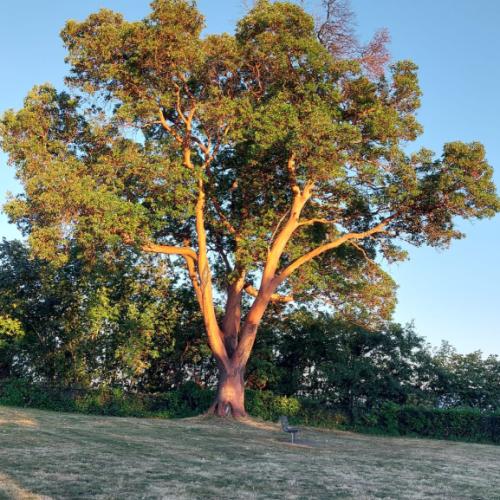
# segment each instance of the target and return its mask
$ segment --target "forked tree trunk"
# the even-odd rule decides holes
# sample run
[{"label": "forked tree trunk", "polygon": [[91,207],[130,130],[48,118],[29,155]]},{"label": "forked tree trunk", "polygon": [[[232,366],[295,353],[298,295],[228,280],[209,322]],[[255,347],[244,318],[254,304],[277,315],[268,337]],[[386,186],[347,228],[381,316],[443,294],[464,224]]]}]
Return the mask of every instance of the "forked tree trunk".
[{"label": "forked tree trunk", "polygon": [[[222,330],[215,324],[214,330],[210,329],[212,325],[209,321],[205,321],[212,351],[218,363],[219,371],[218,387],[215,401],[209,410],[209,414],[213,414],[224,417],[230,415],[235,418],[246,416],[245,405],[244,375],[246,366],[255,341],[258,328],[267,307],[278,284],[262,286],[242,325],[241,322],[241,300],[244,282],[244,274],[229,287],[225,314],[222,323]],[[216,341],[222,337],[222,345]]]},{"label": "forked tree trunk", "polygon": [[223,368],[219,368],[219,378],[217,391],[215,400],[207,413],[215,415],[222,417],[229,416],[237,418],[246,416],[245,405],[244,371],[244,367],[237,367],[228,372]]}]

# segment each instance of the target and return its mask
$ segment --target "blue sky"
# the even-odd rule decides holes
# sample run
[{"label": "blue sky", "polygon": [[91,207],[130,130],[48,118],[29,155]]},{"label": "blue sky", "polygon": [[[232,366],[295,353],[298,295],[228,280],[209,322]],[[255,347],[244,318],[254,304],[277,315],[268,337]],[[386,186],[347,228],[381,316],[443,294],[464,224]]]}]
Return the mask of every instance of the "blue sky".
[{"label": "blue sky", "polygon": [[[352,0],[352,6],[357,16],[358,34],[366,41],[377,28],[388,27],[392,40],[390,48],[393,59],[411,59],[418,64],[423,97],[419,118],[426,130],[414,148],[425,145],[439,153],[443,143],[457,139],[465,141],[479,140],[486,145],[489,162],[497,168],[496,183],[500,185],[500,97],[498,93],[500,70],[498,55],[500,48],[500,2],[493,0],[418,0]],[[468,238],[453,243],[450,249],[442,251],[426,248],[411,248],[409,261],[391,267],[390,271],[400,286],[396,320],[403,322],[414,320],[417,332],[436,345],[445,338],[463,352],[480,349],[485,353],[500,353],[500,217],[490,220],[460,224]],[[0,84],[0,110],[20,107],[24,96],[33,85],[49,81],[61,88],[65,73],[64,52],[58,34],[67,18],[81,19],[103,6],[123,12],[130,19],[141,17],[148,11],[148,0],[52,0],[46,3],[35,0],[0,1],[0,58],[2,65]],[[199,0],[198,5],[207,18],[207,30],[211,32],[232,31],[235,23],[244,11],[243,0]],[[6,157],[0,154],[0,204],[5,200],[5,191],[18,191],[12,170],[6,167]],[[0,215],[0,237],[12,238],[18,236],[15,228],[8,225],[5,217]],[[314,9],[320,0],[306,0],[306,4]]]}]

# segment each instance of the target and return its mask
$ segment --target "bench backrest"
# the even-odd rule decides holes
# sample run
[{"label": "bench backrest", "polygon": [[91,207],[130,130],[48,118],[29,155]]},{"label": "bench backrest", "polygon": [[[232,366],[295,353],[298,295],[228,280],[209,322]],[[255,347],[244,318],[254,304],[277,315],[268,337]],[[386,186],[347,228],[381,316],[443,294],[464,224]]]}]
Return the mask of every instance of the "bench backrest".
[{"label": "bench backrest", "polygon": [[280,416],[279,421],[280,419],[281,426],[283,431],[286,431],[288,428],[289,427],[288,418],[287,416]]}]

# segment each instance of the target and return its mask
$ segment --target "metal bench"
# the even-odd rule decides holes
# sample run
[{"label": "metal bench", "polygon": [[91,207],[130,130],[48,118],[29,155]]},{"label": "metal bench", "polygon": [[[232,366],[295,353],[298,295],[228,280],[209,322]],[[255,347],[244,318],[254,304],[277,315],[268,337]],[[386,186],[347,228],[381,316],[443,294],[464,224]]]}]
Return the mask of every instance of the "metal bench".
[{"label": "metal bench", "polygon": [[294,443],[295,441],[295,435],[299,432],[298,428],[291,427],[289,426],[288,417],[286,416],[280,416],[280,418],[279,418],[282,430],[284,432],[291,434],[291,442]]}]

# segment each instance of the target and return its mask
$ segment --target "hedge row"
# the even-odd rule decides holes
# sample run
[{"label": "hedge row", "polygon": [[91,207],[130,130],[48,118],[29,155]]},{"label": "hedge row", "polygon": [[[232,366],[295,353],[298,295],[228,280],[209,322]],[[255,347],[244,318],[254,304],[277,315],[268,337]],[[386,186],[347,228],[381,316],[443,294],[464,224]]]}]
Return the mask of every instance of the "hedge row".
[{"label": "hedge row", "polygon": [[[486,413],[472,408],[454,409],[440,409],[410,406],[402,406],[391,403],[386,403],[370,411],[359,411],[354,419],[348,418],[347,413],[341,409],[326,408],[319,401],[275,395],[269,392],[246,390],[246,406],[250,415],[275,422],[280,415],[288,415],[294,423],[306,425],[357,430],[361,432],[424,437],[495,443],[500,444],[500,413]],[[23,380],[13,379],[0,381],[0,405],[31,407],[50,410],[117,416],[176,418],[198,415],[208,409],[214,397],[213,391],[203,389],[189,382],[178,389],[163,394],[142,394],[124,391],[120,389],[105,388],[93,390],[72,390],[33,385]]]},{"label": "hedge row", "polygon": [[449,439],[479,442],[487,442],[500,444],[500,412],[492,413],[484,412],[478,409],[470,408],[442,409],[405,405],[401,406],[393,403],[385,403],[378,408],[358,418],[354,425],[357,430],[368,432],[379,432],[392,435],[409,435],[442,439]]},{"label": "hedge row", "polygon": [[21,379],[3,380],[0,384],[0,405],[28,407],[50,410],[125,417],[155,417],[172,418],[193,416],[208,409],[213,397],[212,392],[199,388],[195,383],[189,383],[174,391],[158,394],[146,394],[124,391],[123,389],[106,387],[98,389],[67,389],[31,384]]}]

